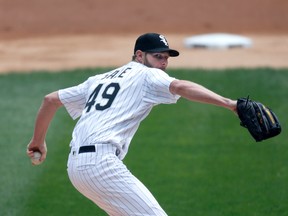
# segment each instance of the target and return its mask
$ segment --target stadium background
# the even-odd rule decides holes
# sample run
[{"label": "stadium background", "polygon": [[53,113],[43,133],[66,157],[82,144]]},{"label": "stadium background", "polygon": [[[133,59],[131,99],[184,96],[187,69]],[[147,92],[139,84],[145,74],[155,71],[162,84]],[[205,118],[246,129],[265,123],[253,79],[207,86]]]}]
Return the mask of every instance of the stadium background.
[{"label": "stadium background", "polygon": [[[245,0],[241,1],[231,0],[216,1],[200,0],[160,0],[156,1],[148,0],[141,2],[130,0],[121,1],[105,0],[81,0],[59,1],[55,0],[45,1],[33,0],[25,1],[15,0],[11,1],[5,0],[0,0],[0,72],[18,71],[71,69],[77,67],[86,67],[120,65],[130,60],[135,39],[140,33],[156,31],[166,35],[171,46],[175,47],[181,51],[182,56],[170,62],[170,67],[202,67],[207,68],[248,67],[287,67],[288,45],[288,2],[284,0]],[[253,47],[249,49],[237,49],[219,52],[203,50],[189,50],[184,48],[182,39],[196,34],[213,33],[219,32],[237,34],[249,37],[253,40]]]}]

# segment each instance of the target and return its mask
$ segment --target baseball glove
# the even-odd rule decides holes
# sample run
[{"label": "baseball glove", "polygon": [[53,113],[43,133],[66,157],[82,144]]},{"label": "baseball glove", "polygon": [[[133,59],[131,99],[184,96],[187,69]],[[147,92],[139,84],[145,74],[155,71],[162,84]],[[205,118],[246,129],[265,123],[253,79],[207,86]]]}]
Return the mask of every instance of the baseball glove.
[{"label": "baseball glove", "polygon": [[279,121],[275,113],[270,109],[265,107],[262,103],[250,100],[248,95],[248,98],[241,98],[237,100],[237,110],[240,121],[240,125],[248,129],[253,138],[258,142],[275,136],[281,133],[281,126]]}]

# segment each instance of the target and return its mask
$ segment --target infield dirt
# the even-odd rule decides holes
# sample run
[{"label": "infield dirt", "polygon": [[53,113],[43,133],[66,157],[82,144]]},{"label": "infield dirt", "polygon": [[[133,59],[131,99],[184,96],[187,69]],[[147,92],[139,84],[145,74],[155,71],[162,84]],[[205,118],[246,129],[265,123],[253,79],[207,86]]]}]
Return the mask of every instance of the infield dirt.
[{"label": "infield dirt", "polygon": [[[28,1],[14,0],[0,0],[0,72],[5,73],[12,71],[50,70],[52,71],[82,67],[115,66],[126,63],[131,59],[134,42],[137,36],[146,32],[156,32],[163,33],[167,38],[171,47],[178,49],[181,53],[181,57],[170,60],[170,67],[217,68],[246,67],[263,67],[288,68],[288,0],[246,0],[238,1],[224,0],[220,2],[205,0],[160,0],[156,1],[148,0],[141,2],[130,0],[121,1],[105,0],[67,0],[59,1],[55,0],[45,1],[32,0]],[[225,33],[238,34],[251,38],[254,46],[246,49],[241,48],[221,50],[188,49],[183,46],[183,39],[194,35],[208,33]]]}]

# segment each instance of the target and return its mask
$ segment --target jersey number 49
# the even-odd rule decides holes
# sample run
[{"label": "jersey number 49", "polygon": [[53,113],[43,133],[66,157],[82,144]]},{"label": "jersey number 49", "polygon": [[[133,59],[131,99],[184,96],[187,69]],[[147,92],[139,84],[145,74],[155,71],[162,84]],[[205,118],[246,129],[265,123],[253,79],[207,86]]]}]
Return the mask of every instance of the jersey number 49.
[{"label": "jersey number 49", "polygon": [[[97,86],[96,87],[89,97],[89,98],[85,106],[86,109],[87,107],[86,113],[90,112],[91,109],[94,105],[96,110],[104,110],[110,107],[112,104],[116,96],[120,89],[120,87],[119,83],[111,83],[105,87],[104,84],[100,84]],[[99,95],[99,91],[100,93],[102,88],[104,88],[104,90],[101,95]],[[103,104],[99,102],[102,102],[105,101]],[[102,100],[105,99],[107,100]]]}]

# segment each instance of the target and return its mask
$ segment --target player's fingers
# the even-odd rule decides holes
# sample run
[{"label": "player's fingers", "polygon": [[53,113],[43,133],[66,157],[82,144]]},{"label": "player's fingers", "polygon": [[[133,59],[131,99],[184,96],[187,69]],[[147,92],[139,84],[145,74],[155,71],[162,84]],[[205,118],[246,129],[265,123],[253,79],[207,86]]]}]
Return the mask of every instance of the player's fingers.
[{"label": "player's fingers", "polygon": [[42,154],[39,160],[42,162],[46,159],[47,152],[46,152],[42,153]]},{"label": "player's fingers", "polygon": [[34,156],[34,152],[36,151],[40,151],[38,149],[30,146],[30,144],[27,145],[26,153],[28,157],[33,158]]},{"label": "player's fingers", "polygon": [[28,150],[30,149],[28,147],[26,151],[27,156],[31,158],[31,156],[32,158],[34,154],[32,150]]}]

